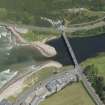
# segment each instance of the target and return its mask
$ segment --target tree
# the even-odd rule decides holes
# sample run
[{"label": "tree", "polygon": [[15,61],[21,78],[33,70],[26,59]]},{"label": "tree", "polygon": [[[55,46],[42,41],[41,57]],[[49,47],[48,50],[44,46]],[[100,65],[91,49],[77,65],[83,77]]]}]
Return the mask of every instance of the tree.
[{"label": "tree", "polygon": [[100,96],[101,100],[103,100],[104,104],[105,102],[105,82],[103,77],[98,75],[98,70],[94,65],[90,65],[86,67],[84,71],[85,74],[92,85],[98,95]]},{"label": "tree", "polygon": [[8,13],[6,9],[4,8],[0,8],[0,19],[4,19],[7,18]]}]

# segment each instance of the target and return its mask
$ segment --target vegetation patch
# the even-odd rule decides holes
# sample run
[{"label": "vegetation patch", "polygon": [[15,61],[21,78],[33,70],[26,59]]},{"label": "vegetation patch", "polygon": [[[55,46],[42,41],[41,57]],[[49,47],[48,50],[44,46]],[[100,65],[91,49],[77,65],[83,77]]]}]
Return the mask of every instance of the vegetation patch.
[{"label": "vegetation patch", "polygon": [[52,75],[56,74],[54,73],[57,72],[55,73],[59,72],[59,69],[52,67],[48,67],[46,68],[45,68],[36,73],[33,74],[25,80],[24,84],[29,87],[30,87],[36,83],[38,83],[38,82],[43,80],[51,76]]},{"label": "vegetation patch", "polygon": [[91,84],[93,88],[94,88],[96,92],[99,96],[101,100],[105,103],[105,78],[103,76],[99,76],[98,73],[97,67],[96,69],[94,66],[95,65],[91,65],[87,66],[84,70],[84,73],[86,76],[88,80]]},{"label": "vegetation patch", "polygon": [[95,69],[96,67],[98,71],[98,75],[105,77],[105,53],[102,53],[97,56],[93,58],[90,58],[85,61],[81,63],[81,66],[84,68],[90,65],[94,65]]},{"label": "vegetation patch", "polygon": [[14,103],[16,101],[16,97],[14,96],[10,96],[6,99],[8,100],[12,103]]},{"label": "vegetation patch", "polygon": [[55,94],[52,96],[48,98],[43,102],[39,105],[95,105],[89,96],[86,92],[81,83],[75,83],[66,87],[62,90],[56,94]]},{"label": "vegetation patch", "polygon": [[89,59],[88,59],[81,64],[81,65],[84,69],[84,72],[87,77],[88,80],[91,84],[95,90],[96,92],[104,103],[105,103],[105,54],[103,53],[100,54],[96,57]]},{"label": "vegetation patch", "polygon": [[29,33],[23,34],[22,35],[26,40],[31,41],[43,41],[45,38],[47,40],[48,38],[48,40],[55,36],[59,36],[59,34],[55,32],[46,32],[32,31],[27,32]]},{"label": "vegetation patch", "polygon": [[[83,37],[92,36],[96,36],[101,35],[105,33],[105,26],[101,26],[103,27],[99,27],[94,29],[89,30],[85,30],[77,31],[73,32],[71,36],[74,37]],[[69,33],[66,34],[69,35]]]},{"label": "vegetation patch", "polygon": [[[49,26],[49,24],[40,20],[40,17],[48,17],[54,19],[60,19],[65,18],[69,20],[74,20],[70,23],[72,24],[77,23],[81,22],[80,23],[85,21],[86,22],[96,19],[104,15],[102,14],[104,13],[93,12],[86,10],[75,13],[71,12],[68,13],[63,10],[66,10],[72,8],[86,8],[93,11],[104,11],[105,9],[105,1],[103,0],[85,0],[86,1],[80,0],[74,0],[76,1],[70,0],[44,0],[46,1],[40,0],[21,0],[23,1],[19,0],[0,0],[0,20],[3,21],[14,22],[24,24],[29,24],[42,26]],[[74,18],[75,17],[77,18]]]}]

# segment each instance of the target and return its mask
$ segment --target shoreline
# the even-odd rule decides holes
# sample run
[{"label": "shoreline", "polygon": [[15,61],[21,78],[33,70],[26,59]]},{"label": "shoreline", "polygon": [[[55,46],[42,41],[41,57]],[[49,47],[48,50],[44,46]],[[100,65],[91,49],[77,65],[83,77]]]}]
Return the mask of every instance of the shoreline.
[{"label": "shoreline", "polygon": [[26,44],[26,45],[29,44],[31,48],[32,46],[34,48],[35,47],[43,56],[48,57],[52,57],[56,55],[57,53],[54,47],[51,46],[42,42],[36,41],[31,43],[25,40],[16,30],[16,28],[12,27],[8,27],[7,29],[12,32],[16,39],[16,41],[18,44],[19,42],[21,47],[21,44]]},{"label": "shoreline", "polygon": [[[17,81],[16,81],[11,84],[5,89],[1,92],[0,93],[0,100],[1,102],[3,98],[7,98],[12,95],[14,94],[18,94],[14,92],[16,92],[16,88],[19,93],[21,92],[23,87],[22,88],[23,84],[23,83],[25,80],[26,79],[34,73],[39,71],[40,70],[41,70],[48,67],[53,67],[60,68],[63,66],[59,63],[54,61],[49,61],[51,62],[45,62],[47,63],[42,66],[38,68],[40,69],[37,69],[37,70],[30,73],[29,73],[23,77],[20,77],[20,80],[18,77]],[[3,89],[3,88],[4,87],[0,88]],[[11,80],[8,82],[9,83]],[[11,90],[11,91],[10,92],[10,90]]]}]

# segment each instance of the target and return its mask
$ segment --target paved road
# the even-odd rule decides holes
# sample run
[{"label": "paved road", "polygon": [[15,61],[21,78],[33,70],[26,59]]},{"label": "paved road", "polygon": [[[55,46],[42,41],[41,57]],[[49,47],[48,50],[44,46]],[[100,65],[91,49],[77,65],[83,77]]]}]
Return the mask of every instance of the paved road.
[{"label": "paved road", "polygon": [[31,74],[36,72],[39,71],[42,66],[46,64],[44,62],[43,64],[39,65],[41,66],[37,65],[36,68],[31,70],[29,67],[29,71],[26,72],[21,74],[18,74],[7,83],[1,88],[0,89],[0,93],[1,95],[4,90],[5,90],[11,85],[25,77],[31,75]]},{"label": "paved road", "polygon": [[[75,8],[71,9],[67,9],[69,14],[69,12],[72,13],[70,12],[75,13],[79,12],[77,13],[85,12],[93,12],[94,15],[94,12],[98,15],[103,14],[104,14],[104,16],[101,17],[93,21],[81,23],[82,24],[78,23],[80,24],[73,24],[73,28],[75,26],[82,26],[95,23],[101,21],[105,19],[105,12],[105,11],[95,11],[97,12],[94,11],[89,11],[88,9],[84,8]],[[70,26],[72,27],[72,23]]]},{"label": "paved road", "polygon": [[[62,72],[58,74],[52,76],[36,84],[21,94],[17,99],[16,103],[13,105],[19,105],[21,103],[25,102],[25,100],[26,100],[29,95],[30,97],[30,94],[34,92],[37,88],[42,87],[43,87],[50,81],[54,79],[60,78],[61,76],[65,75],[65,71],[63,72]],[[66,73],[69,72],[67,73],[74,74],[78,74],[73,70],[75,69],[71,70],[67,70]]]},{"label": "paved road", "polygon": [[87,30],[85,31],[97,28],[104,26],[105,26],[105,21],[100,21],[100,22],[92,24],[90,24],[82,26],[75,27],[65,28],[65,32],[70,32],[68,33],[72,32],[70,33],[83,30]]},{"label": "paved road", "polygon": [[[32,70],[28,71],[23,74],[18,74],[7,83],[1,88],[0,89],[0,94],[11,85],[18,81],[19,80],[25,77],[26,76],[30,75],[30,74],[35,72],[38,70],[31,71]],[[22,46],[26,46],[30,45],[31,46],[32,45],[33,47],[34,43],[29,43],[24,40],[24,38],[22,38],[18,32],[17,33],[15,29],[11,27],[7,28],[7,25],[5,25],[7,29],[11,29],[10,30],[16,37],[17,38],[19,39],[21,47]],[[42,49],[39,45],[38,48],[41,48],[39,49],[45,53],[45,54],[50,56],[49,53],[44,50],[43,51],[43,47]],[[36,69],[38,69],[41,67],[42,66],[44,66],[45,62],[44,64],[40,65],[40,67],[38,68],[37,66]],[[19,44],[18,43],[18,45],[19,45]]]},{"label": "paved road", "polygon": [[[76,67],[79,69],[79,75],[82,75],[79,77],[81,77],[85,87],[86,87],[89,92],[93,98],[96,102],[96,103],[100,103],[96,105],[102,105],[101,102],[101,100],[100,102],[98,97],[97,99],[97,96],[94,92],[92,88],[92,86],[91,88],[87,80],[83,74],[80,72],[82,71],[79,66],[75,56],[72,48],[69,42],[68,41],[68,40],[65,34],[63,34],[64,39],[67,45],[69,51],[72,57]],[[92,25],[90,24],[87,25],[83,27],[81,26],[77,27],[65,28],[66,32],[74,32],[80,30],[87,30],[95,28],[100,27],[105,25],[105,22],[103,21],[96,23]],[[30,29],[34,30],[45,31],[52,31],[53,33],[53,31],[57,32],[58,31],[52,28],[49,28],[45,27],[47,28],[41,27],[30,26],[22,25],[24,26],[19,25],[21,26],[18,25],[17,26]],[[12,24],[6,23],[2,23],[0,24],[4,25],[15,26]],[[13,80],[12,83],[17,81],[15,80],[17,79]],[[9,83],[8,84],[6,87],[11,84],[11,82]],[[0,92],[1,94],[1,90]]]},{"label": "paved road", "polygon": [[74,64],[77,69],[75,70],[78,70],[78,74],[79,72],[78,76],[79,74],[81,81],[82,79],[83,84],[87,90],[88,92],[91,96],[94,101],[97,105],[104,105],[102,101],[101,101],[99,97],[96,93],[94,89],[90,84],[86,78],[87,77],[83,74],[82,70],[83,71],[80,67],[77,60],[74,52],[69,41],[68,40],[64,32],[63,35],[62,35],[67,46],[68,50],[71,55],[72,58],[74,62]]},{"label": "paved road", "polygon": [[105,17],[104,15],[103,17],[90,22],[87,22],[79,24],[69,25],[71,27],[76,27],[89,25],[95,24],[99,22],[104,21]]},{"label": "paved road", "polygon": [[[89,30],[104,26],[105,26],[105,21],[102,20],[105,18],[105,17],[103,17],[99,19],[95,22],[95,21],[85,24],[87,23],[83,24],[81,24],[75,25],[76,24],[69,26],[71,27],[66,28],[68,27],[65,27],[65,32],[71,33],[72,32],[84,30]],[[1,25],[10,26],[16,26],[22,28],[20,27],[25,28],[31,30],[39,31],[42,32],[40,31],[45,32],[54,32],[52,33],[56,32],[54,33],[59,33],[57,29],[48,27],[42,27],[27,25],[20,25],[14,24],[16,25],[12,24],[3,22],[0,22]],[[20,41],[21,39],[24,43],[24,40],[20,38]]]},{"label": "paved road", "polygon": [[78,70],[79,68],[78,62],[72,48],[69,41],[68,40],[65,34],[65,32],[63,32],[62,37],[64,39],[64,43],[65,42],[69,52],[70,56],[71,56],[74,63],[74,67],[78,69],[74,69],[77,70],[78,74],[79,74],[79,78],[81,79],[81,74],[79,70],[78,72]]}]

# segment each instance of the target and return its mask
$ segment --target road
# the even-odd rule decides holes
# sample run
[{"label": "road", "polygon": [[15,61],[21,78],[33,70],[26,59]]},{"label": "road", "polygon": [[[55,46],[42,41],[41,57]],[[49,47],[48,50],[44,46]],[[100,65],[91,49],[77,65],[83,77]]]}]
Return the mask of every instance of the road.
[{"label": "road", "polygon": [[[4,90],[5,92],[5,88],[6,89],[11,85],[25,77],[31,75],[31,74],[36,72],[39,71],[42,66],[46,64],[44,63],[42,64],[39,65],[41,66],[35,66],[37,67],[33,70],[32,71],[29,67],[29,70],[27,72],[20,74],[18,74],[14,77],[7,83],[1,88],[0,89],[0,93],[1,95]],[[27,69],[28,69],[28,68],[27,67]]]},{"label": "road", "polygon": [[[98,105],[103,105],[103,104],[100,99],[97,95],[94,90],[90,85],[86,78],[82,72],[82,70],[79,65],[77,61],[76,57],[70,44],[65,34],[66,33],[63,33],[63,37],[68,48],[69,52],[73,59],[75,66],[77,69],[75,69],[78,73],[84,85],[88,91],[89,93],[97,104]],[[105,26],[105,22],[103,21],[100,22],[92,24],[85,24],[87,25],[83,27],[83,26],[76,27],[72,27],[68,28],[65,27],[65,31],[67,32],[71,32],[69,33],[81,30],[88,30],[103,26]],[[16,26],[21,27],[27,28],[32,30],[43,31],[56,32],[58,31],[52,28],[42,27],[30,26],[22,25],[24,26],[18,25]],[[26,74],[23,76],[21,76],[17,79],[13,79],[12,82],[10,82],[6,85],[4,89],[0,90],[0,93],[10,85],[20,79],[26,76]],[[31,89],[36,87],[32,87],[29,91],[25,93],[25,96],[23,93],[23,95],[20,100],[21,100],[21,102],[24,101],[25,97],[26,99],[27,94],[28,94],[34,89]],[[0,23],[0,24],[5,25],[14,26],[13,24],[5,23]],[[23,39],[19,39],[23,42],[25,41]],[[17,34],[16,38],[18,36]],[[18,104],[17,104],[15,105],[20,105]],[[18,102],[19,104],[19,101],[17,101]]]},{"label": "road", "polygon": [[75,27],[65,28],[65,32],[69,32],[70,33],[83,30],[87,30],[85,31],[97,28],[104,26],[105,26],[105,21],[102,21],[97,23],[91,24],[90,24],[82,26]]},{"label": "road", "polygon": [[26,40],[20,36],[20,35],[16,30],[14,27],[9,27],[11,26],[7,27],[7,30],[10,30],[13,36],[14,34],[15,37],[17,42],[20,43],[26,43]]},{"label": "road", "polygon": [[[95,91],[88,81],[87,80],[85,76],[82,72],[82,70],[79,65],[75,55],[71,46],[65,34],[63,32],[63,35],[62,35],[69,51],[71,56],[72,56],[75,66],[75,70],[73,70],[74,73],[79,75],[81,80],[82,80],[83,84],[91,96],[93,100],[94,100],[97,105],[105,105],[103,103],[95,92]],[[27,100],[27,98],[31,93],[35,91],[35,89],[40,87],[44,87],[45,85],[46,84],[53,79],[57,78],[63,74],[63,76],[65,72],[61,73],[60,73],[56,75],[46,79],[47,80],[40,81],[42,82],[34,85],[34,86],[30,88],[18,97],[16,103],[13,105],[18,105],[22,103],[23,101],[24,103],[26,98]],[[70,70],[67,71],[70,72]],[[40,101],[39,99],[38,102]]]},{"label": "road", "polygon": [[[0,89],[0,94],[11,85],[18,81],[19,80],[30,74],[35,72],[35,70],[33,71],[29,70],[31,71],[28,71],[23,74],[18,74],[14,77],[7,83],[1,88]],[[23,39],[25,38],[22,38],[18,32],[16,32],[16,30],[12,27],[9,26],[9,28],[6,24],[6,28],[10,30],[17,39],[18,37],[19,43],[18,45],[25,46],[29,46],[27,45],[34,46],[34,43],[27,42]],[[37,45],[35,45],[37,49],[37,46],[40,50],[41,51],[45,54],[49,56],[50,56],[50,54],[42,48],[36,44]],[[39,68],[36,68],[38,69],[42,66],[46,65],[45,64],[44,62],[43,64],[41,64]],[[49,51],[50,51],[50,50],[49,49]],[[38,70],[36,70],[36,71],[37,71]]]},{"label": "road", "polygon": [[83,71],[79,65],[74,52],[71,45],[66,36],[64,32],[62,36],[65,42],[69,52],[70,53],[72,58],[74,62],[75,68],[78,68],[75,70],[78,70],[78,75],[83,83],[84,87],[85,87],[92,98],[97,105],[104,105],[102,101],[101,101],[99,97],[96,93],[93,87],[91,86],[86,77],[83,73],[82,71]]},{"label": "road", "polygon": [[28,96],[30,96],[31,93],[35,92],[35,90],[41,87],[44,87],[49,81],[59,78],[64,75],[66,74],[64,73],[75,74],[73,75],[78,74],[73,70],[75,69],[71,70],[67,70],[66,72],[64,71],[58,74],[52,76],[44,80],[43,80],[40,82],[36,84],[35,84],[30,88],[22,93],[17,99],[15,104],[13,105],[21,105],[19,104],[24,103]]},{"label": "road", "polygon": [[[74,32],[84,30],[89,30],[104,26],[105,26],[105,21],[103,20],[105,17],[103,17],[94,21],[82,24],[74,24],[69,27],[65,27],[65,32],[71,33]],[[29,25],[20,25],[14,24],[16,25],[12,24],[3,22],[0,22],[1,25],[8,26],[13,26],[11,27],[15,26],[18,27],[22,28],[20,27],[25,28],[31,30],[39,31],[42,32],[46,32],[59,33],[57,29],[49,27],[41,27]],[[24,40],[20,38],[20,40],[24,42]]]}]

